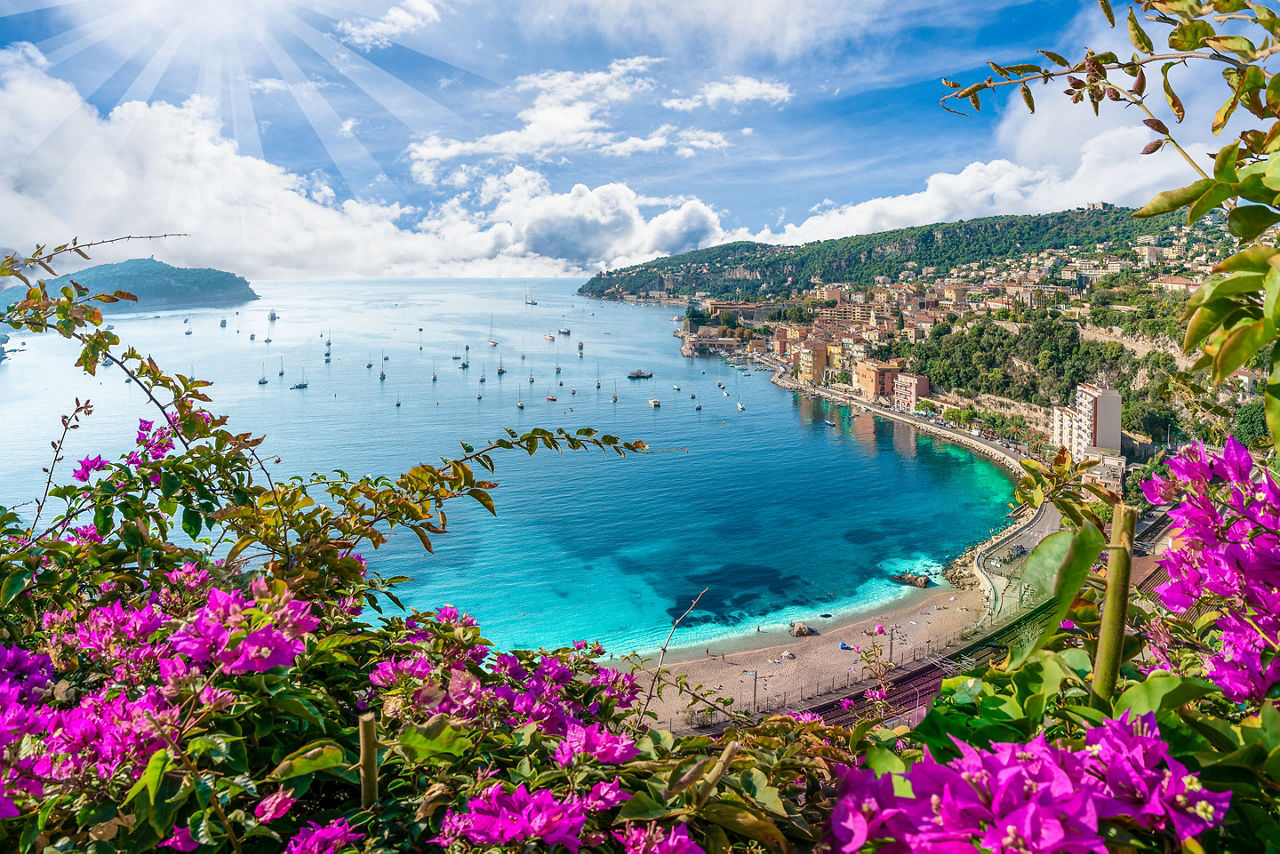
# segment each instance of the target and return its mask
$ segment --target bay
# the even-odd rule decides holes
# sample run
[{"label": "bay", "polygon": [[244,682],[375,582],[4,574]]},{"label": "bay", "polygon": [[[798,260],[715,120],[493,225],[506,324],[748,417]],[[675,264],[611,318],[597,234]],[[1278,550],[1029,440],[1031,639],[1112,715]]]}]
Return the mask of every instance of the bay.
[{"label": "bay", "polygon": [[[438,537],[431,556],[408,534],[365,556],[377,571],[412,577],[400,592],[408,605],[428,609],[447,602],[472,613],[498,645],[538,647],[596,638],[612,651],[653,650],[665,639],[672,620],[705,588],[699,607],[679,628],[673,644],[694,647],[755,632],[757,626],[875,611],[903,594],[888,574],[939,568],[1003,523],[1012,489],[1008,475],[994,463],[896,422],[812,400],[772,386],[766,373],[738,371],[718,360],[680,357],[671,308],[595,301],[574,294],[580,280],[426,280],[254,282],[262,299],[239,308],[134,314],[109,318],[125,343],[151,354],[163,368],[214,381],[212,411],[230,414],[234,429],[267,435],[264,452],[280,456],[278,475],[332,470],[391,475],[460,451],[458,440],[479,444],[512,429],[591,427],[650,445],[654,453],[622,459],[591,454],[497,455],[496,519],[474,503],[450,502],[448,535]],[[72,366],[75,350],[57,337],[14,334],[0,379],[0,505],[17,505],[39,496],[61,414],[70,411],[75,397],[92,399],[96,411],[69,440],[66,460],[127,451],[139,418],[153,418],[136,386],[111,367],[91,379]],[[651,380],[627,380],[635,368],[654,372]],[[454,355],[468,355],[471,368],[462,371]],[[291,389],[306,373],[307,389]],[[531,287],[538,305],[524,304]]]}]

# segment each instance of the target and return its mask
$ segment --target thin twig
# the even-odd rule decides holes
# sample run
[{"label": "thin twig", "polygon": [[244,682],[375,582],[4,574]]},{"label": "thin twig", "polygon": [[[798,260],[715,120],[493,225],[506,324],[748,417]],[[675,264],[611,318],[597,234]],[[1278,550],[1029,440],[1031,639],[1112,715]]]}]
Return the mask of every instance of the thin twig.
[{"label": "thin twig", "polygon": [[644,703],[638,714],[638,720],[642,720],[655,693],[666,652],[676,629],[680,623],[697,605],[701,598],[709,588],[704,588],[692,601],[689,608],[673,621],[671,629],[661,648],[653,678]]},{"label": "thin twig", "polygon": [[75,408],[70,416],[64,416],[62,421],[63,431],[55,446],[54,456],[48,469],[46,482],[42,496],[36,506],[36,512],[29,528],[34,531],[44,510],[51,489],[54,472],[58,463],[62,461],[65,443],[72,429],[76,429],[76,425],[82,412],[88,414],[92,412],[92,406],[90,401],[86,399],[83,403],[77,398]]}]

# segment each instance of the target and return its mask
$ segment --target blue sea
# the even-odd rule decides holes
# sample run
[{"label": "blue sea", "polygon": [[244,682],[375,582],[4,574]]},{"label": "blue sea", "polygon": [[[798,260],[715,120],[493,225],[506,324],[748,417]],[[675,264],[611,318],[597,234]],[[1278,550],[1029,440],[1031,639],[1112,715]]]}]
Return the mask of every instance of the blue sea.
[{"label": "blue sea", "polygon": [[[580,280],[449,280],[254,282],[261,299],[235,309],[147,312],[108,318],[125,344],[151,354],[164,369],[214,381],[212,409],[232,416],[232,428],[266,435],[265,452],[280,456],[283,475],[332,470],[390,475],[499,436],[503,429],[592,427],[650,445],[654,453],[623,459],[592,453],[497,456],[496,519],[473,502],[451,501],[448,530],[428,556],[411,534],[365,556],[381,573],[411,576],[400,592],[407,605],[428,609],[448,602],[477,616],[488,638],[500,645],[539,647],[595,638],[617,653],[654,650],[699,590],[707,588],[698,608],[677,630],[673,646],[700,647],[794,620],[816,624],[882,608],[904,592],[887,577],[902,570],[936,570],[1003,524],[1012,481],[997,465],[899,423],[805,398],[771,385],[766,372],[741,372],[717,358],[681,358],[671,308],[593,301],[575,294]],[[13,506],[38,497],[61,415],[87,397],[96,410],[69,442],[68,464],[88,453],[121,453],[131,445],[138,418],[153,418],[137,388],[111,367],[91,379],[73,367],[75,349],[54,335],[11,334],[12,358],[0,364],[0,505]],[[653,372],[651,380],[627,380],[635,368]],[[324,363],[325,340],[331,340],[332,361]],[[305,375],[308,389],[290,389]],[[454,355],[470,358],[465,372]],[[538,305],[524,304],[530,288]]]}]

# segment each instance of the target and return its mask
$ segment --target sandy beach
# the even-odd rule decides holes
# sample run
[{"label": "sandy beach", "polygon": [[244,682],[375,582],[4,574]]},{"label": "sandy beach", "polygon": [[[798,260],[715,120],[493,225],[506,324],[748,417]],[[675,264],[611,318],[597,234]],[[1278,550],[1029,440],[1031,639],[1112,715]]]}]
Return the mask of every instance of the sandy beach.
[{"label": "sandy beach", "polygon": [[[761,706],[767,699],[775,707],[785,704],[792,707],[820,692],[830,694],[833,683],[838,690],[862,677],[861,658],[856,652],[840,649],[841,642],[856,648],[878,643],[888,658],[890,626],[899,626],[893,633],[893,658],[903,668],[965,631],[987,614],[980,589],[960,590],[945,584],[923,590],[911,590],[908,596],[879,613],[844,622],[818,619],[808,624],[821,634],[799,638],[788,635],[788,624],[764,625],[760,633],[698,651],[685,649],[668,654],[665,665],[673,676],[686,675],[691,686],[701,683],[706,692],[735,699],[734,707],[751,709],[753,682]],[[682,728],[688,700],[669,688],[664,697],[653,701],[649,708],[658,714],[658,726]],[[886,634],[877,636],[873,633],[876,625],[885,626]],[[649,677],[641,677],[647,687]]]}]

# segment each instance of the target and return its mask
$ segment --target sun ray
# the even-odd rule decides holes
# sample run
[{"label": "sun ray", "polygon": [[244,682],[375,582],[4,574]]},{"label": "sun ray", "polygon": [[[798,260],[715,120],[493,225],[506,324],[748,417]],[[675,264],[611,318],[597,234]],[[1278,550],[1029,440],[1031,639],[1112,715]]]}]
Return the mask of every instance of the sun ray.
[{"label": "sun ray", "polygon": [[273,35],[268,34],[259,41],[267,56],[290,89],[291,94],[324,147],[330,159],[353,195],[359,196],[368,190],[378,179],[387,180],[385,172],[360,141],[352,135],[344,136],[340,131],[344,122],[325,97],[320,95],[314,82],[307,77],[294,59]]},{"label": "sun ray", "polygon": [[50,11],[61,7],[82,6],[89,6],[84,0],[7,0],[5,13],[0,19],[36,12]]},{"label": "sun ray", "polygon": [[[150,35],[145,29],[136,26],[137,22],[135,11],[129,7],[123,7],[92,21],[86,21],[57,35],[41,41],[36,45],[52,65],[61,65],[100,45],[139,44]],[[126,55],[133,50],[125,50]]]},{"label": "sun ray", "polygon": [[380,106],[409,134],[417,131],[448,108],[370,62],[358,53],[346,50],[330,37],[296,15],[292,15],[282,24],[296,37],[306,44],[321,57],[338,73],[344,76],[357,88]]},{"label": "sun ray", "polygon": [[187,40],[189,27],[185,24],[170,31],[165,41],[152,55],[145,66],[138,74],[120,98],[121,103],[134,100],[149,102],[163,77],[170,67],[181,48]]},{"label": "sun ray", "polygon": [[[473,101],[472,92],[498,89],[500,84],[485,77],[411,48],[393,40],[388,46],[363,53],[352,49],[351,54],[393,76],[412,89],[419,91],[459,115],[465,115]],[[339,21],[312,9],[297,9],[295,14],[309,23],[319,32],[333,32]]]},{"label": "sun ray", "polygon": [[241,154],[248,156],[264,159],[264,152],[259,129],[250,91],[242,54],[238,44],[224,54],[228,62],[227,69],[226,89],[228,93],[224,108],[229,110],[232,136],[236,141]]}]

